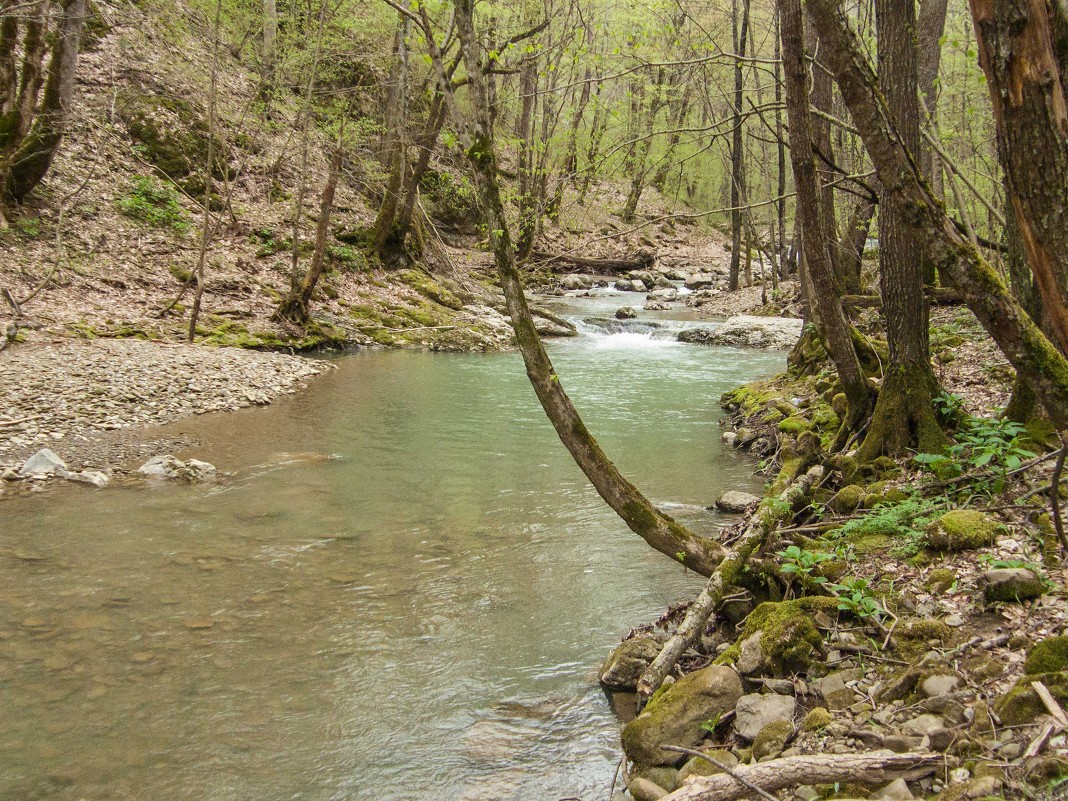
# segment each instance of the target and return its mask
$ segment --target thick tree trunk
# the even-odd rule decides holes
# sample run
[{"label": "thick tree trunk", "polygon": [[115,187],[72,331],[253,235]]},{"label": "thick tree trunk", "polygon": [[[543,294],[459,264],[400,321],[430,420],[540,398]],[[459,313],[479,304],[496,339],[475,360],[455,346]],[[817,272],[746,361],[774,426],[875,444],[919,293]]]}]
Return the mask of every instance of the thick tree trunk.
[{"label": "thick tree trunk", "polygon": [[980,61],[987,79],[1006,176],[1010,204],[1054,336],[1062,351],[1068,353],[1068,93],[1068,76],[1059,57],[1050,18],[1050,5],[1043,0],[970,0],[978,40]]},{"label": "thick tree trunk", "polygon": [[49,169],[67,128],[73,105],[80,36],[87,13],[87,0],[64,0],[40,109],[28,131],[8,161],[4,192],[9,199],[20,202],[39,184]]},{"label": "thick tree trunk", "polygon": [[839,0],[806,0],[827,47],[826,62],[836,76],[840,91],[886,190],[902,203],[910,228],[940,272],[955,285],[965,301],[1019,373],[1029,381],[1057,427],[1068,428],[1068,362],[1010,294],[997,273],[969,243],[965,242],[920,177],[915,163],[897,135],[864,50],[852,29]]},{"label": "thick tree trunk", "polygon": [[840,380],[848,401],[848,412],[842,426],[842,432],[856,431],[869,412],[870,390],[863,373],[838,296],[822,213],[811,135],[809,103],[808,72],[801,44],[804,40],[800,0],[779,0],[778,6],[781,20],[787,109],[790,133],[790,154],[794,172],[798,215],[804,247],[804,258],[811,289],[811,308],[818,331],[827,351],[838,370]]},{"label": "thick tree trunk", "polygon": [[[926,454],[943,451],[948,441],[936,416],[933,399],[940,389],[930,364],[928,323],[929,311],[923,291],[922,253],[910,224],[902,198],[885,187],[881,189],[879,223],[880,284],[890,357],[868,432],[857,458],[868,462],[885,453],[895,456],[911,446]],[[898,0],[876,0],[878,79],[902,146],[911,154],[917,154],[920,140],[917,89],[915,4]]]},{"label": "thick tree trunk", "polygon": [[472,110],[470,123],[466,123],[447,82],[435,42],[428,35],[428,47],[455,121],[460,126],[484,216],[513,327],[528,376],[542,406],[565,446],[601,496],[631,529],[655,548],[703,575],[710,575],[722,558],[725,549],[719,544],[695,534],[656,508],[624,477],[607,457],[586,427],[565,391],[542,345],[525,299],[497,180],[498,171],[485,83],[481,71],[481,57],[473,24],[474,0],[459,0],[456,4],[456,24],[468,76]]}]

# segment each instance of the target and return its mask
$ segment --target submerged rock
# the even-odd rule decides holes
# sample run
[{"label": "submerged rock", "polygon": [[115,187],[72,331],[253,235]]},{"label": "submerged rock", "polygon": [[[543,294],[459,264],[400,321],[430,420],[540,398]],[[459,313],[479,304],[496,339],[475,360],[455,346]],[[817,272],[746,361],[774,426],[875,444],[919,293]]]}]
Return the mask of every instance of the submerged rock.
[{"label": "submerged rock", "polygon": [[212,479],[216,474],[216,469],[213,464],[194,459],[183,462],[171,455],[155,456],[139,468],[138,473],[146,478],[160,480],[174,480],[192,483]]},{"label": "submerged rock", "polygon": [[701,742],[707,732],[703,725],[712,720],[717,720],[735,707],[743,692],[740,678],[733,669],[723,666],[713,666],[690,673],[656,694],[641,714],[622,730],[622,744],[627,756],[640,767],[678,763],[681,754],[662,750],[661,745],[694,746]]}]

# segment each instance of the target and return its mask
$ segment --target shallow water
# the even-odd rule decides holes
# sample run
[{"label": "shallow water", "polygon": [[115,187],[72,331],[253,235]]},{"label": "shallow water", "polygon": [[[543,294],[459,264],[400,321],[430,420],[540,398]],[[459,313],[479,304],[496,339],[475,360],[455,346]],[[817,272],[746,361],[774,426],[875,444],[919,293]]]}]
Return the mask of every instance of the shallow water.
[{"label": "shallow water", "polygon": [[[176,424],[207,444],[193,454],[236,474],[218,485],[95,490],[72,486],[49,499],[25,498],[0,504],[0,799],[408,799],[605,798],[617,758],[618,727],[595,680],[596,665],[630,625],[657,616],[665,605],[693,593],[702,581],[644,545],[606,510],[560,445],[529,389],[518,356],[377,352],[348,356],[308,390],[271,406]],[[550,346],[560,377],[611,457],[651,498],[694,527],[711,532],[725,521],[702,509],[724,488],[750,485],[749,465],[720,450],[717,398],[739,381],[781,369],[783,355],[686,346],[647,332],[610,333],[590,325],[581,337]]]}]

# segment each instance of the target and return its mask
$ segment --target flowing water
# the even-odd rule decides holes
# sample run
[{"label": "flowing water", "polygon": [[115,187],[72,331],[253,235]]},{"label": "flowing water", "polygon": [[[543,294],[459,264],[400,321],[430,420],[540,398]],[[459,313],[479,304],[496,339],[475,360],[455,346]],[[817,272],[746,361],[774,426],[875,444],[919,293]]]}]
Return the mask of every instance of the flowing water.
[{"label": "flowing water", "polygon": [[[0,798],[246,801],[357,799],[604,799],[618,758],[618,725],[595,681],[596,666],[630,625],[657,616],[665,605],[695,592],[702,582],[631,535],[603,505],[567,456],[533,397],[516,354],[447,355],[413,352],[371,352],[347,356],[306,391],[270,406],[175,424],[206,444],[193,453],[234,474],[216,485],[91,489],[77,487],[0,504]],[[717,398],[740,381],[781,369],[783,355],[680,345],[660,330],[584,323],[582,336],[550,345],[559,375],[611,457],[652,499],[692,526],[709,532],[725,522],[704,509],[723,489],[750,485],[749,465],[720,450]],[[620,299],[601,292],[577,317],[622,305]]]}]

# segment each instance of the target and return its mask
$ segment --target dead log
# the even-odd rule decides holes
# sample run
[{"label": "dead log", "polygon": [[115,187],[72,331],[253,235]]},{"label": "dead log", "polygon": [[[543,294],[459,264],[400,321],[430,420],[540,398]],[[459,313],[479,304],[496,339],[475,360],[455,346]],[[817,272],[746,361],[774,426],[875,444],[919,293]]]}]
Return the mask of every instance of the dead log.
[{"label": "dead log", "polygon": [[754,791],[733,776],[737,776],[746,782],[768,792],[804,785],[830,784],[837,782],[855,782],[867,784],[880,784],[900,778],[914,780],[934,773],[945,761],[944,755],[936,753],[911,753],[897,754],[882,752],[869,754],[833,754],[786,757],[750,765],[742,765],[732,768],[732,775],[722,774],[705,777],[694,777],[683,787],[664,797],[663,801],[734,801],[752,795]]},{"label": "dead log", "polygon": [[589,258],[566,253],[556,254],[538,250],[532,251],[529,261],[548,266],[557,271],[564,267],[577,268],[595,274],[612,275],[621,274],[634,270],[647,270],[654,267],[657,259],[656,252],[651,249],[643,248],[619,258]]},{"label": "dead log", "polygon": [[[687,648],[701,636],[711,615],[722,601],[727,590],[731,586],[753,552],[760,547],[779,520],[776,508],[767,504],[761,504],[743,533],[711,576],[700,594],[689,608],[685,618],[640,678],[637,687],[640,697],[647,699],[658,689]],[[786,503],[792,511],[803,506],[811,490],[823,477],[823,467],[815,466],[797,478],[778,497],[778,501]]]}]

